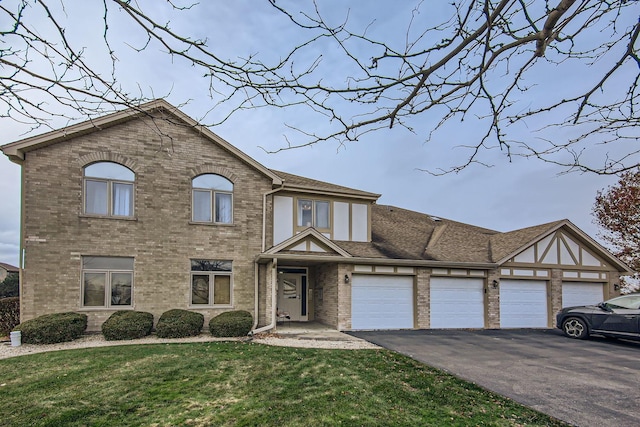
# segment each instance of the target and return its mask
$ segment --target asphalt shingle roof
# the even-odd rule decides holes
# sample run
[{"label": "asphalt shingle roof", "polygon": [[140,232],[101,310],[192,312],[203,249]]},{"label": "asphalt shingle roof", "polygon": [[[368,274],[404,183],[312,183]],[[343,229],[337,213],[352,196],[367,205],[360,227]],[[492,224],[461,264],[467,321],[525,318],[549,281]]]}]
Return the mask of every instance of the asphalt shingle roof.
[{"label": "asphalt shingle roof", "polygon": [[6,271],[11,272],[19,272],[19,268],[9,264],[0,262],[0,267],[4,268]]},{"label": "asphalt shingle roof", "polygon": [[284,180],[284,186],[289,188],[296,189],[300,188],[326,192],[360,196],[368,198],[377,199],[381,195],[373,193],[351,188],[312,179],[284,172],[271,169],[272,172]]},{"label": "asphalt shingle roof", "polygon": [[352,242],[340,241],[336,243],[355,257],[419,260],[468,263],[495,263],[560,225],[564,221],[558,221],[526,228],[504,233],[392,206],[373,204],[372,209],[372,242]]}]

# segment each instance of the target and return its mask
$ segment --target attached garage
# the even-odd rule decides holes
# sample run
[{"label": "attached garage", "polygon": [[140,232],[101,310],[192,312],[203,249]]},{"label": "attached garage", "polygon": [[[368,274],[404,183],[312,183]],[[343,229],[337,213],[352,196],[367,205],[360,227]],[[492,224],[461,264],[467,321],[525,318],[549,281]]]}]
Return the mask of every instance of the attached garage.
[{"label": "attached garage", "polygon": [[563,282],[562,287],[562,303],[563,307],[570,307],[575,306],[596,304],[604,300],[604,284],[600,283],[580,282]]},{"label": "attached garage", "polygon": [[430,328],[484,328],[484,279],[477,278],[432,277],[430,284]]},{"label": "attached garage", "polygon": [[355,330],[372,329],[409,329],[414,328],[414,276],[357,275],[352,275],[351,328]]},{"label": "attached garage", "polygon": [[541,328],[548,327],[547,286],[546,281],[530,280],[517,280],[503,279],[500,284],[500,324],[501,328]]}]

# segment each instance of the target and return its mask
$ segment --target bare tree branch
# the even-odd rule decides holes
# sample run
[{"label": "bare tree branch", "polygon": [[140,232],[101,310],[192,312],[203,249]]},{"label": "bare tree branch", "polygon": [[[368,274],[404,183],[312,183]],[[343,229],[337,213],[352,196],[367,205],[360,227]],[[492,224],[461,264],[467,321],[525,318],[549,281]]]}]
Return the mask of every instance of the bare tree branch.
[{"label": "bare tree branch", "polygon": [[[319,2],[286,2],[266,0],[267,11],[295,37],[261,55],[246,50],[231,59],[209,38],[174,30],[171,21],[201,10],[202,5],[176,0],[157,2],[106,0],[92,6],[101,20],[94,33],[101,45],[87,50],[68,31],[68,16],[78,6],[37,0],[4,0],[0,7],[0,116],[38,127],[47,126],[55,116],[72,120],[95,117],[115,108],[135,107],[155,96],[154,88],[144,91],[139,83],[133,93],[123,88],[118,57],[133,50],[140,55],[161,51],[177,63],[190,65],[202,78],[214,107],[202,120],[205,125],[217,125],[241,110],[270,107],[283,108],[296,112],[302,109],[318,117],[307,125],[286,124],[291,131],[282,150],[332,141],[342,145],[395,126],[420,135],[428,142],[464,147],[465,153],[458,164],[427,168],[433,174],[457,172],[473,164],[489,165],[487,150],[500,149],[509,160],[516,156],[532,157],[571,170],[615,175],[640,166],[638,99],[640,78],[638,46],[640,2],[627,0],[557,0],[553,3],[524,0],[456,0],[449,5],[448,16],[430,12],[433,5],[417,0],[396,35],[381,30],[382,17],[361,7],[339,13]],[[465,125],[474,137],[462,142],[451,142],[449,130]],[[135,32],[141,37],[121,42],[115,27]]]}]

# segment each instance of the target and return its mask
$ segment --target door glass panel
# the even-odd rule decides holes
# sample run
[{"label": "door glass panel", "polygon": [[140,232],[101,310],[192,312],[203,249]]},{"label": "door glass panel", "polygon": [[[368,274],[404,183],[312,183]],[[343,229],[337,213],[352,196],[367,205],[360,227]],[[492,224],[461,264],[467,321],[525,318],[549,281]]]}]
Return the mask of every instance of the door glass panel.
[{"label": "door glass panel", "polygon": [[306,317],[307,313],[307,279],[304,275],[301,279],[301,315]]},{"label": "door glass panel", "polygon": [[297,289],[296,283],[286,279],[284,280],[283,281],[283,296],[289,299],[298,297],[297,296]]}]

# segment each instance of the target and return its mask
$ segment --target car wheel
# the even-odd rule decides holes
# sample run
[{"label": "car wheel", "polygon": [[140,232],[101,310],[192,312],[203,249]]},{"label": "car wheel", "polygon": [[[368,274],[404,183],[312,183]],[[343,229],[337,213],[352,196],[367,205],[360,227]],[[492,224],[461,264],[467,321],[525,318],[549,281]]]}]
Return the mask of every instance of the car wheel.
[{"label": "car wheel", "polygon": [[571,338],[580,339],[586,339],[588,336],[588,328],[585,322],[581,318],[573,317],[569,318],[563,322],[562,329],[565,335]]}]

